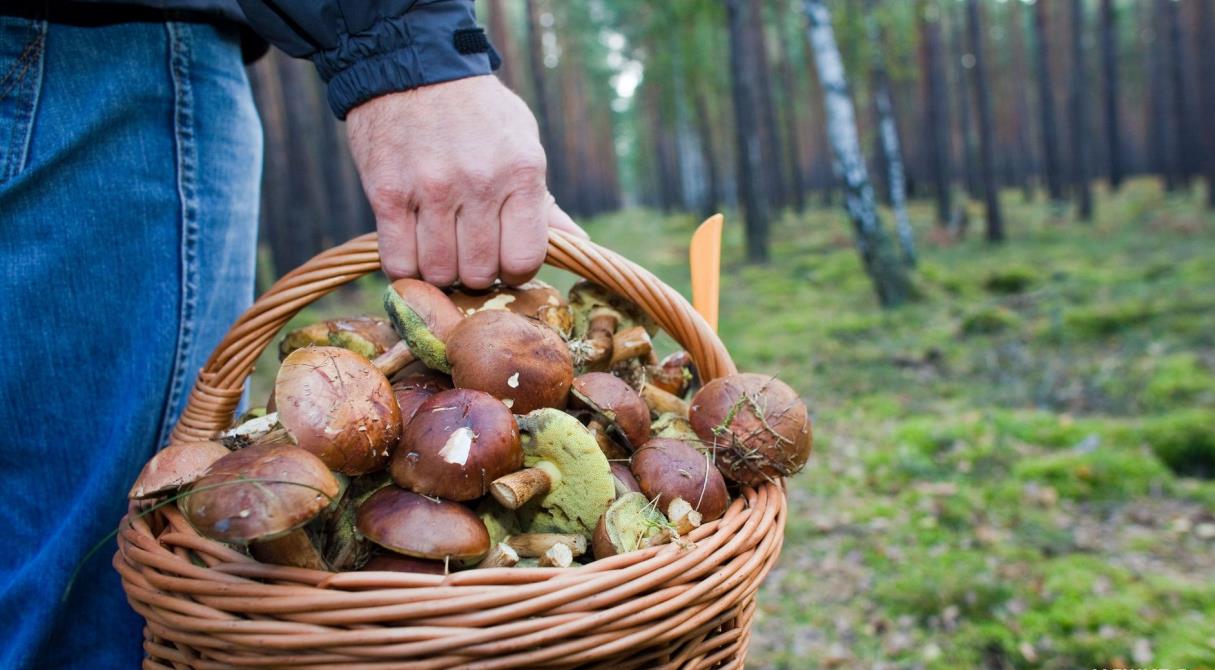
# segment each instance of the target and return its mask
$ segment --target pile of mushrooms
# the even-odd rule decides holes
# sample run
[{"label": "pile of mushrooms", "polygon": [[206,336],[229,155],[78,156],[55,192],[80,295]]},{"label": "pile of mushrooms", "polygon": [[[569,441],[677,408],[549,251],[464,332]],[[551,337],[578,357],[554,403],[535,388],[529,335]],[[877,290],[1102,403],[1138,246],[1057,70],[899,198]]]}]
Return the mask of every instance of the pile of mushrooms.
[{"label": "pile of mushrooms", "polygon": [[659,360],[654,350],[655,322],[637,306],[598,285],[579,281],[566,297],[543,281],[481,290],[442,290],[419,280],[400,279],[386,288],[385,316],[330,320],[291,331],[279,343],[281,365],[268,403],[210,441],[173,444],[149,461],[130,492],[132,500],[171,499],[200,535],[244,549],[260,561],[324,571],[370,570],[446,574],[454,570],[519,567],[560,568],[658,545],[693,546],[697,528],[723,518],[739,488],[791,475],[803,468],[811,449],[810,416],[795,391],[774,377],[734,374],[702,385],[690,355],[680,350]]}]

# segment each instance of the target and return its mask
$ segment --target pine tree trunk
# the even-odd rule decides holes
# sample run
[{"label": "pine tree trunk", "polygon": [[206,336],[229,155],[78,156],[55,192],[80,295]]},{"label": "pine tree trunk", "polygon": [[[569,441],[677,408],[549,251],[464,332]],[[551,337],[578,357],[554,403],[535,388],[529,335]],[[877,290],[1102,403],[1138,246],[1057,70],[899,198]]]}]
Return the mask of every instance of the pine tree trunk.
[{"label": "pine tree trunk", "polygon": [[539,11],[536,0],[525,0],[525,5],[528,33],[528,46],[529,66],[535,100],[533,105],[539,128],[542,143],[546,151],[548,167],[548,182],[550,191],[560,198],[566,193],[564,181],[566,173],[563,163],[561,135],[557,123],[557,116],[554,112],[547,85],[547,77],[543,54],[543,29],[540,23]]},{"label": "pine tree trunk", "polygon": [[706,217],[716,212],[722,201],[719,189],[720,179],[715,139],[706,98],[699,82],[695,82],[693,95],[694,115],[694,120],[702,153],[702,159],[705,165],[707,186],[702,211]]},{"label": "pine tree trunk", "polygon": [[853,225],[857,244],[864,266],[872,281],[880,303],[886,307],[898,306],[910,298],[911,288],[905,267],[899,260],[882,226],[877,210],[873,189],[868,177],[860,147],[854,108],[849,95],[842,59],[836,42],[829,12],[823,0],[804,0],[803,7],[808,19],[808,37],[812,47],[822,89],[828,137],[834,154],[836,169],[845,189],[845,205]]},{"label": "pine tree trunk", "polygon": [[879,118],[878,132],[886,159],[890,199],[895,217],[895,227],[904,262],[913,268],[916,263],[914,239],[907,212],[905,186],[904,165],[890,92],[890,86],[885,64],[882,36],[874,15],[876,0],[867,0],[865,16],[867,33],[872,56],[873,88],[872,92]]},{"label": "pine tree trunk", "polygon": [[1038,100],[1043,148],[1043,169],[1050,199],[1055,202],[1061,202],[1064,197],[1054,110],[1053,86],[1051,80],[1048,33],[1047,6],[1050,3],[1041,1],[1034,4],[1035,63],[1037,80]]},{"label": "pine tree trunk", "polygon": [[[778,25],[780,56],[779,74],[783,93],[783,117],[785,129],[784,144],[788,165],[789,177],[786,188],[791,203],[797,213],[805,210],[804,179],[801,158],[797,113],[799,96],[796,75],[792,65],[793,50],[783,25]],[[786,0],[780,0],[777,6],[778,16],[782,18],[792,16]]]},{"label": "pine tree trunk", "polygon": [[1024,38],[1026,26],[1022,3],[1016,1],[1010,9],[1011,23],[1009,29],[1013,63],[1012,84],[1016,122],[1015,136],[1016,146],[1015,152],[1020,166],[1021,184],[1025,202],[1032,201],[1034,193],[1034,176],[1037,172],[1033,144],[1030,131],[1030,110],[1028,100],[1027,83],[1031,80],[1028,71]]},{"label": "pine tree trunk", "polygon": [[1188,189],[1191,173],[1189,156],[1193,135],[1189,129],[1187,109],[1184,53],[1182,48],[1183,42],[1180,25],[1180,10],[1178,2],[1169,1],[1164,3],[1167,22],[1167,35],[1166,42],[1168,50],[1169,76],[1171,87],[1171,104],[1170,125],[1174,135],[1172,144],[1173,150],[1170,162],[1176,184]]},{"label": "pine tree trunk", "polygon": [[966,192],[972,199],[978,199],[979,187],[976,168],[971,112],[971,95],[969,91],[972,87],[962,61],[967,54],[963,42],[963,22],[956,13],[951,15],[951,47],[957,106],[957,115],[959,123],[961,160],[963,181]]},{"label": "pine tree trunk", "polygon": [[496,74],[503,84],[512,90],[517,91],[516,71],[517,67],[514,62],[514,41],[509,26],[505,0],[489,0],[489,36],[492,43],[500,54],[502,62]]},{"label": "pine tree trunk", "polygon": [[999,194],[994,172],[994,146],[995,138],[992,126],[992,117],[988,86],[988,74],[986,70],[978,4],[978,0],[967,0],[967,19],[971,50],[975,60],[972,70],[974,81],[975,106],[977,112],[980,155],[980,170],[986,210],[986,236],[990,242],[1002,242],[1005,236],[998,198]]},{"label": "pine tree trunk", "polygon": [[1205,138],[1204,163],[1206,182],[1208,208],[1215,209],[1215,131],[1209,125],[1215,121],[1215,0],[1199,0],[1197,23],[1197,32],[1202,38],[1197,41],[1198,49],[1195,59],[1199,66],[1201,104],[1200,109],[1204,128],[1201,135]]},{"label": "pine tree trunk", "polygon": [[752,76],[756,79],[754,86],[757,109],[761,123],[759,130],[761,136],[764,167],[767,178],[767,187],[765,191],[771,202],[779,207],[787,205],[789,200],[783,172],[782,145],[772,93],[771,70],[767,47],[766,35],[762,18],[762,0],[746,0],[748,39],[751,51]]},{"label": "pine tree trunk", "polygon": [[1071,43],[1072,77],[1069,94],[1072,176],[1072,190],[1077,199],[1077,216],[1082,221],[1092,221],[1092,200],[1089,182],[1089,153],[1087,107],[1089,93],[1087,71],[1084,56],[1084,0],[1071,0]]},{"label": "pine tree trunk", "polygon": [[1166,55],[1167,50],[1165,37],[1166,19],[1164,15],[1164,1],[1157,1],[1152,4],[1150,20],[1154,28],[1154,38],[1147,46],[1148,67],[1147,124],[1147,132],[1150,168],[1155,173],[1161,176],[1166,191],[1171,192],[1177,188],[1175,170],[1173,164],[1173,134],[1167,131],[1171,121],[1170,88]]},{"label": "pine tree trunk", "polygon": [[923,83],[923,101],[925,113],[925,124],[930,137],[929,159],[935,194],[937,222],[941,226],[948,226],[952,212],[952,191],[950,126],[948,111],[948,93],[942,60],[940,28],[941,18],[939,6],[921,0],[918,6],[919,25],[921,37],[921,79]]},{"label": "pine tree trunk", "polygon": [[727,15],[730,38],[730,62],[736,143],[736,178],[738,186],[738,196],[745,218],[746,255],[749,262],[764,263],[768,261],[768,238],[769,212],[761,181],[763,173],[761,140],[757,115],[755,69],[751,58],[754,54],[748,38],[747,0],[726,0]]},{"label": "pine tree trunk", "polygon": [[1104,86],[1105,132],[1106,149],[1108,154],[1108,170],[1111,189],[1117,191],[1120,187],[1124,177],[1123,172],[1121,141],[1119,122],[1118,41],[1117,14],[1112,0],[1101,0],[1102,25],[1101,30],[1102,64]]}]

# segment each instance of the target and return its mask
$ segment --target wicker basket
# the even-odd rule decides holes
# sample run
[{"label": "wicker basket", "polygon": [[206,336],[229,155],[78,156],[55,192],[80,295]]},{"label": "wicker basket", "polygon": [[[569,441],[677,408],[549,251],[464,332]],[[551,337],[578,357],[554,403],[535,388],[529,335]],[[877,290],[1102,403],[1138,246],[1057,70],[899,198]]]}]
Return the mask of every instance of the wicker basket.
[{"label": "wicker basket", "polygon": [[[146,503],[133,502],[122,524],[114,562],[132,607],[146,619],[144,668],[292,667],[297,668],[536,668],[540,667],[687,668],[742,667],[759,585],[777,558],[783,539],[785,503],[783,483],[767,483],[756,489],[744,488],[723,518],[695,530],[693,550],[664,545],[617,556],[574,569],[485,569],[439,576],[381,572],[333,573],[262,564],[224,545],[199,536],[171,504],[137,519]],[[366,235],[323,253],[281,279],[238,320],[206,364],[173,437],[178,441],[207,438],[229,425],[253,363],[277,332],[298,310],[337,287],[380,267],[375,236]],[[707,380],[736,370],[718,337],[679,294],[637,265],[590,242],[555,232],[549,245],[547,262],[613,289],[638,303],[691,354]]]}]

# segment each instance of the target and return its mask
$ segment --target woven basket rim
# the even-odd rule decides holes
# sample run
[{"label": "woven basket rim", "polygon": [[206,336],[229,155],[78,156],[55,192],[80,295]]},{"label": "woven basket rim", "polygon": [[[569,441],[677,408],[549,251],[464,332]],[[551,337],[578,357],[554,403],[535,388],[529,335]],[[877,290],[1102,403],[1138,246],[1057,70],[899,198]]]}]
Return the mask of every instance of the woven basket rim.
[{"label": "woven basket rim", "polygon": [[[741,489],[724,516],[692,532],[693,549],[664,545],[600,560],[574,569],[494,569],[457,572],[445,576],[376,572],[333,573],[263,564],[227,546],[200,536],[171,504],[143,517],[151,502],[133,501],[119,528],[119,549],[113,560],[133,608],[147,620],[145,668],[297,665],[301,667],[397,667],[407,658],[409,667],[543,667],[601,663],[605,667],[710,667],[742,663],[755,610],[755,592],[780,553],[786,509],[783,480]],[[205,439],[228,426],[255,360],[282,327],[301,308],[343,284],[380,268],[375,236],[369,233],[326,251],[279,279],[232,327],[205,364],[172,438],[175,443]],[[635,301],[690,353],[706,381],[737,370],[717,335],[683,297],[640,266],[587,240],[554,230],[550,236],[547,263],[594,281]]]}]

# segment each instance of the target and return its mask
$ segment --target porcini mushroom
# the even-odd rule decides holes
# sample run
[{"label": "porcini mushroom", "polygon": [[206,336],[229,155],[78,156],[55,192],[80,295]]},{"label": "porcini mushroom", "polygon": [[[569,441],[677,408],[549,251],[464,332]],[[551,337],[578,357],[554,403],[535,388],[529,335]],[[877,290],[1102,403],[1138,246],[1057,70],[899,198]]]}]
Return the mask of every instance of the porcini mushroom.
[{"label": "porcini mushroom", "polygon": [[633,303],[599,285],[583,280],[572,286],[569,292],[569,301],[574,320],[572,347],[578,367],[588,370],[604,370],[612,361],[614,345],[613,337],[618,330],[641,324],[649,335],[656,333],[657,328],[653,321]]},{"label": "porcini mushroom", "polygon": [[490,482],[523,467],[523,459],[518,426],[511,411],[500,401],[486,393],[470,389],[457,388],[439,392],[423,402],[408,425],[402,440],[391,461],[390,468],[395,484],[421,494],[456,501],[472,500],[487,494]]},{"label": "porcini mushroom", "polygon": [[377,491],[360,505],[357,515],[357,525],[359,532],[372,542],[393,552],[417,558],[445,561],[480,560],[490,549],[489,535],[483,523],[472,511],[460,504],[439,499],[432,499],[390,485]]},{"label": "porcini mushroom", "polygon": [[663,358],[658,364],[646,366],[646,375],[649,383],[677,397],[684,397],[689,388],[695,383],[698,377],[694,362],[686,351],[677,351]]},{"label": "porcini mushroom", "polygon": [[360,316],[358,317],[329,320],[311,324],[291,331],[284,336],[279,345],[279,357],[281,361],[294,350],[308,346],[338,346],[355,352],[371,360],[384,353],[401,340],[388,321],[378,317]]},{"label": "porcini mushroom", "polygon": [[384,299],[385,309],[396,331],[407,343],[413,355],[429,367],[445,372],[451,372],[447,360],[445,343],[452,330],[463,319],[463,314],[441,290],[426,282],[414,279],[404,278],[395,281],[386,289]]},{"label": "porcini mushroom", "polygon": [[650,439],[650,411],[639,395],[627,384],[611,374],[600,372],[588,372],[574,378],[571,388],[571,406],[589,409],[610,427],[616,429],[623,438],[627,447],[634,449]]},{"label": "porcini mushroom", "polygon": [[662,536],[669,525],[667,520],[652,501],[646,499],[643,494],[634,492],[623,496],[613,503],[600,519],[593,534],[592,548],[595,559],[601,559],[621,553],[625,553],[649,546],[650,540]]},{"label": "porcini mushroom", "polygon": [[214,440],[172,444],[155,454],[144,466],[128,494],[130,499],[143,499],[155,497],[172,492],[197,480],[214,462],[231,453],[226,447]]},{"label": "porcini mushroom", "polygon": [[632,455],[631,469],[647,499],[657,499],[660,510],[666,510],[673,500],[681,498],[687,501],[708,521],[715,520],[723,515],[729,502],[729,496],[722,475],[713,464],[709,456],[685,441],[667,438],[653,438]]},{"label": "porcini mushroom", "polygon": [[811,423],[806,406],[793,388],[773,377],[751,373],[740,373],[711,381],[697,392],[691,403],[690,419],[693,428],[704,444],[713,450],[715,462],[723,475],[743,485],[753,485],[799,472],[808,460],[812,446]]},{"label": "porcini mushroom", "polygon": [[446,352],[455,386],[483,391],[501,399],[514,413],[523,414],[542,407],[564,408],[574,371],[570,353],[560,335],[554,330],[535,321],[505,311],[491,310],[476,313],[464,319],[451,333],[447,341]]},{"label": "porcini mushroom", "polygon": [[570,334],[572,327],[572,315],[568,305],[559,291],[550,285],[536,278],[518,286],[509,286],[499,283],[485,290],[473,290],[462,287],[449,292],[449,296],[459,309],[467,316],[480,311],[495,309],[509,311],[541,322],[555,329],[564,337]]},{"label": "porcini mushroom", "polygon": [[278,444],[255,444],[226,455],[213,463],[202,477],[195,481],[178,502],[179,509],[196,530],[211,539],[236,544],[272,539],[302,526],[314,518],[334,500],[339,491],[339,483],[321,460],[309,452],[292,445]]},{"label": "porcini mushroom", "polygon": [[387,464],[391,451],[399,440],[401,429],[400,411],[387,378],[366,359],[350,351],[335,347],[309,347],[294,351],[284,360],[275,382],[277,420],[299,446],[321,458],[330,469],[349,475],[358,475],[381,469]]},{"label": "porcini mushroom", "polygon": [[538,409],[519,419],[526,469],[498,479],[491,484],[491,492],[496,500],[507,508],[516,509],[521,525],[530,532],[567,533],[589,535],[602,514],[614,499],[615,489],[608,462],[585,427],[575,418],[556,409]]},{"label": "porcini mushroom", "polygon": [[400,410],[402,425],[402,430],[407,425],[423,402],[438,393],[452,388],[452,383],[449,377],[432,369],[424,369],[411,372],[407,370],[402,374],[392,380],[392,389]]}]

